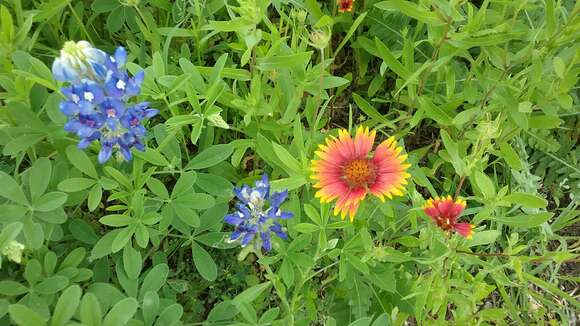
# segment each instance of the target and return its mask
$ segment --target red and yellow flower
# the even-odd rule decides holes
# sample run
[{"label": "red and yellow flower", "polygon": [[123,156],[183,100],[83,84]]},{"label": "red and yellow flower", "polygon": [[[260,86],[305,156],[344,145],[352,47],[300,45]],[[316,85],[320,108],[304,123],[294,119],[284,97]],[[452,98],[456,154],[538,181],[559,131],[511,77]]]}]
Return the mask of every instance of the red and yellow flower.
[{"label": "red and yellow flower", "polygon": [[338,11],[342,13],[347,12],[351,12],[353,9],[354,0],[338,0]]},{"label": "red and yellow flower", "polygon": [[312,161],[312,178],[316,181],[314,187],[319,189],[315,195],[323,203],[327,203],[337,200],[333,215],[341,214],[342,220],[348,215],[352,221],[361,202],[369,193],[377,197],[382,201],[393,196],[399,196],[403,194],[404,188],[410,175],[406,171],[411,165],[405,162],[407,155],[401,154],[402,148],[397,145],[395,138],[391,137],[383,142],[371,153],[374,143],[376,132],[362,127],[358,127],[354,140],[345,129],[340,130],[338,138],[332,136],[328,137],[325,144],[321,144],[315,154],[320,158]]},{"label": "red and yellow flower", "polygon": [[455,231],[465,238],[470,239],[473,235],[475,226],[468,223],[457,223],[457,218],[462,213],[466,206],[466,202],[459,198],[454,201],[451,196],[441,198],[437,197],[427,200],[422,210],[443,230],[447,232]]}]

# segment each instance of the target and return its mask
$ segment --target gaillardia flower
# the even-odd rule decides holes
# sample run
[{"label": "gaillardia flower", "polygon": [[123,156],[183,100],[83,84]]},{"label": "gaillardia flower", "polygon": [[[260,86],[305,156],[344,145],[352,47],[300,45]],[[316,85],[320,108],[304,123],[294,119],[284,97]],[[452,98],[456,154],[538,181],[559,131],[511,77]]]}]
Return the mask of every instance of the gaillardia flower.
[{"label": "gaillardia flower", "polygon": [[342,13],[347,12],[351,12],[353,9],[354,0],[338,0],[338,11]]},{"label": "gaillardia flower", "polygon": [[406,171],[411,165],[405,162],[407,154],[401,155],[402,147],[397,146],[395,138],[391,137],[383,142],[371,153],[376,135],[375,131],[370,132],[368,128],[359,127],[353,140],[346,130],[340,130],[338,138],[331,136],[326,140],[326,144],[321,144],[315,154],[320,158],[312,161],[313,179],[317,181],[314,186],[319,189],[315,196],[323,203],[328,203],[337,198],[334,214],[336,215],[340,212],[343,220],[348,214],[352,222],[360,203],[369,193],[384,201],[385,197],[390,199],[394,195],[401,196],[410,175]]},{"label": "gaillardia flower", "polygon": [[453,200],[451,196],[448,196],[443,198],[437,197],[427,200],[423,208],[424,212],[443,230],[447,232],[455,231],[465,238],[471,238],[474,232],[473,230],[475,226],[468,223],[457,223],[457,218],[462,213],[466,206],[466,202],[464,200],[460,199]]}]

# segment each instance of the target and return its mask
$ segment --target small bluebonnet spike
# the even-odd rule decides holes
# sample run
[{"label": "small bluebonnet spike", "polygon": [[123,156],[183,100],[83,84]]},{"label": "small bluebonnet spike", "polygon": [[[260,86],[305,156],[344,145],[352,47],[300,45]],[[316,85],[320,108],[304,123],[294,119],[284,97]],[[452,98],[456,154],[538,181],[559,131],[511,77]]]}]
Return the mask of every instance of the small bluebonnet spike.
[{"label": "small bluebonnet spike", "polygon": [[89,42],[83,41],[76,42],[72,41],[66,41],[60,52],[60,56],[53,63],[52,70],[55,80],[73,82],[83,79],[94,79],[99,75],[98,70],[103,70],[106,59],[106,53],[101,50],[94,48]]},{"label": "small bluebonnet spike", "polygon": [[282,211],[280,207],[286,199],[288,194],[287,190],[270,194],[270,185],[267,175],[263,175],[261,179],[255,182],[254,187],[248,185],[244,185],[239,188],[234,188],[234,193],[239,200],[236,206],[236,211],[223,217],[225,222],[236,227],[230,237],[230,241],[239,241],[242,247],[253,244],[253,250],[260,250],[260,247],[267,251],[272,249],[271,237],[273,233],[282,239],[289,239],[278,219],[285,219],[293,217],[293,212]]},{"label": "small bluebonnet spike", "polygon": [[60,57],[56,59],[53,65],[53,72],[55,79],[68,82],[72,85],[61,89],[67,100],[60,102],[60,109],[69,119],[64,127],[65,131],[77,134],[80,138],[78,147],[82,149],[87,147],[94,141],[99,140],[101,144],[101,149],[98,156],[99,163],[104,163],[110,159],[113,153],[117,151],[127,160],[132,160],[131,147],[141,151],[145,150],[143,139],[148,132],[143,125],[143,120],[151,118],[158,114],[158,110],[149,108],[149,102],[143,102],[133,105],[129,105],[129,99],[140,94],[142,84],[144,80],[144,72],[141,71],[131,78],[124,68],[127,58],[127,51],[119,46],[112,57],[99,49],[93,48],[87,41],[74,42],[70,41],[65,43]]}]

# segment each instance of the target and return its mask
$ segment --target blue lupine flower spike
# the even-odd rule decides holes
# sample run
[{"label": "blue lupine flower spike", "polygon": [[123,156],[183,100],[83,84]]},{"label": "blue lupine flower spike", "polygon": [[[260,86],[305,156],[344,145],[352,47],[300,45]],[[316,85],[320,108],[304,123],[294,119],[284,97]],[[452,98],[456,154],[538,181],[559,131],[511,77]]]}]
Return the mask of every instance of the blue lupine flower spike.
[{"label": "blue lupine flower spike", "polygon": [[267,175],[263,175],[261,179],[255,182],[254,187],[248,185],[244,185],[239,188],[234,188],[234,193],[239,201],[236,205],[236,211],[223,217],[225,222],[235,227],[230,237],[230,241],[238,241],[242,247],[252,244],[254,250],[260,250],[261,247],[266,251],[270,251],[272,247],[271,237],[272,233],[282,239],[289,239],[278,219],[287,219],[293,217],[293,213],[288,211],[282,211],[280,207],[286,199],[288,194],[287,190],[270,194],[270,185]]},{"label": "blue lupine flower spike", "polygon": [[141,151],[145,149],[144,141],[147,131],[143,125],[143,120],[151,118],[158,114],[158,110],[149,108],[149,102],[143,102],[133,105],[129,104],[130,98],[139,95],[145,72],[141,71],[131,78],[125,68],[127,53],[123,47],[118,47],[112,56],[96,48],[86,41],[75,42],[71,41],[65,43],[60,56],[53,62],[53,74],[56,80],[68,82],[70,86],[62,88],[62,92],[67,99],[60,103],[60,109],[69,119],[63,128],[67,131],[78,135],[80,139],[78,147],[82,149],[88,147],[93,141],[100,140],[101,148],[98,157],[100,163],[107,162],[115,151],[119,152],[126,160],[132,160],[131,147]]}]

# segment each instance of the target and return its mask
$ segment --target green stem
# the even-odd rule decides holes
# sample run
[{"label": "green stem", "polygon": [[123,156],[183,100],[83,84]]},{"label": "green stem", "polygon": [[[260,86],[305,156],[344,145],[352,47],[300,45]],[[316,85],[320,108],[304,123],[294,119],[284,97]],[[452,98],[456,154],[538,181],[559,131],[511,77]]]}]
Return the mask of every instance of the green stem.
[{"label": "green stem", "polygon": [[68,6],[74,17],[77,21],[81,29],[89,41],[90,43],[94,45],[94,42],[88,32],[82,21],[76,12],[76,11],[73,7],[70,2],[68,2]]},{"label": "green stem", "polygon": [[[279,289],[277,280],[278,276],[274,274],[272,270],[269,265],[263,264],[267,274],[268,278],[272,283],[276,291],[278,297],[279,297],[290,322],[289,325],[294,325],[294,318],[293,311],[286,297],[283,292]],[[263,257],[259,251],[254,252],[259,259]]]}]

